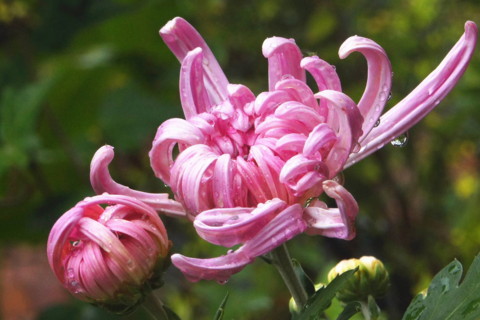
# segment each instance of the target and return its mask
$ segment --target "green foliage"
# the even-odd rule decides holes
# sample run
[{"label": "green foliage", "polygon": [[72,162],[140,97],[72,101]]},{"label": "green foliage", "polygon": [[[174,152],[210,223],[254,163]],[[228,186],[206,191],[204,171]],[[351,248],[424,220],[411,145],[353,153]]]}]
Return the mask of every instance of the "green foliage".
[{"label": "green foliage", "polygon": [[426,293],[421,293],[417,295],[408,308],[402,320],[429,320],[440,319],[451,320],[455,319],[462,320],[475,320],[480,318],[480,255],[477,255],[461,283],[460,282],[462,275],[462,267],[461,263],[455,260],[448,265],[435,276],[430,284]]},{"label": "green foliage", "polygon": [[331,305],[332,300],[340,289],[346,284],[349,279],[353,277],[357,269],[353,269],[345,272],[334,279],[325,287],[320,288],[315,294],[310,297],[305,305],[300,311],[298,315],[294,315],[293,318],[295,320],[312,320],[319,319],[321,314]]},{"label": "green foliage", "polygon": [[222,320],[224,315],[226,303],[227,303],[229,295],[228,291],[221,303],[216,313],[215,314],[213,319],[216,320]]}]

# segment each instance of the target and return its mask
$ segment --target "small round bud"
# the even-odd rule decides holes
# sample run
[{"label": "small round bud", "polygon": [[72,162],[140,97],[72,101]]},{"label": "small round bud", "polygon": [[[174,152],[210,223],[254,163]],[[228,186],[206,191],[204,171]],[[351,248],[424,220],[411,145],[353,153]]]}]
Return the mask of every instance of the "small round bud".
[{"label": "small round bud", "polygon": [[329,272],[328,277],[329,282],[339,275],[347,271],[358,267],[357,271],[354,275],[348,282],[343,289],[337,293],[337,297],[339,300],[347,303],[353,301],[367,301],[369,295],[376,297],[380,297],[384,295],[389,285],[389,275],[382,262],[374,257],[370,256],[365,256],[358,259],[350,259],[341,261]]},{"label": "small round bud", "polygon": [[[299,312],[300,311],[293,297],[291,297],[291,299],[289,301],[289,310],[291,314],[295,314]],[[320,283],[314,285],[315,289],[315,291],[317,291],[322,288],[326,286],[324,285],[326,284]]]},{"label": "small round bud", "polygon": [[137,199],[125,196],[103,194],[85,199],[64,214],[54,225],[49,236],[47,250],[48,258],[51,268],[64,287],[81,300],[101,306],[113,312],[121,314],[129,312],[142,302],[146,293],[162,285],[161,276],[169,261],[168,256],[171,245],[164,226],[157,213],[151,208]]}]

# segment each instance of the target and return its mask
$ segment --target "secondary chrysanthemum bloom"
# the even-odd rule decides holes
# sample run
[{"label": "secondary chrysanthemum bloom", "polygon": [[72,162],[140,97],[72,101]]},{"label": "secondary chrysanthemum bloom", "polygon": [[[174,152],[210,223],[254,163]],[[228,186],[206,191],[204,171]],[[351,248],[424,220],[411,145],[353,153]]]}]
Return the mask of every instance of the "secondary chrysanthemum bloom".
[{"label": "secondary chrysanthemum bloom", "polygon": [[[127,312],[143,301],[144,294],[161,285],[161,275],[169,260],[168,257],[170,245],[165,228],[156,211],[137,199],[124,196],[104,194],[85,199],[63,215],[54,225],[49,236],[47,251],[50,266],[61,283],[76,297],[82,300],[102,306],[114,312],[121,313]],[[101,205],[107,205],[104,209]]]},{"label": "secondary chrysanthemum bloom", "polygon": [[[365,157],[407,130],[427,114],[453,87],[465,70],[476,44],[477,29],[473,22],[466,22],[465,33],[437,69],[428,76],[414,91],[381,117],[382,112],[390,92],[392,73],[390,63],[383,49],[371,40],[356,36],[347,39],[340,49],[340,57],[344,58],[353,52],[361,52],[368,62],[368,78],[365,91],[358,104],[341,91],[341,84],[335,69],[328,63],[315,56],[302,58],[301,52],[293,40],[277,37],[267,39],[263,45],[263,54],[268,59],[269,75],[269,90],[256,96],[246,86],[230,84],[208,46],[198,32],[182,18],[174,18],[159,33],[181,63],[180,82],[180,97],[186,119],[169,119],[159,127],[150,152],[151,165],[156,175],[171,188],[177,201],[182,204],[187,217],[192,220],[199,235],[209,242],[227,247],[242,244],[237,250],[214,259],[195,259],[176,254],[171,257],[173,262],[190,280],[213,279],[222,282],[257,257],[266,253],[298,234],[304,232],[351,240],[355,235],[354,222],[358,209],[355,198],[334,179],[343,169]],[[97,192],[124,189],[109,177],[107,166],[113,156],[111,147],[102,147],[92,162],[92,183]],[[317,198],[324,193],[335,200],[339,208],[329,208]],[[314,91],[306,85],[306,72],[310,73],[318,86]],[[150,204],[155,196],[143,196]]]}]

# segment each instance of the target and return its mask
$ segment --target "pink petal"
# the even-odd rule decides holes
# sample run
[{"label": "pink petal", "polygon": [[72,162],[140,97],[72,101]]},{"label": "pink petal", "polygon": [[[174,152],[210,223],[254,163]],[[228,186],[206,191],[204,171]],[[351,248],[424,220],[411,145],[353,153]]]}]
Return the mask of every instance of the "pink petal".
[{"label": "pink petal", "polygon": [[327,123],[337,136],[337,141],[332,148],[325,161],[329,169],[329,178],[333,178],[336,174],[342,170],[344,164],[355,145],[358,138],[361,134],[361,125],[363,120],[354,102],[347,96],[341,92],[330,90],[324,90],[315,95],[317,98],[324,99],[328,102],[329,109]]},{"label": "pink petal", "polygon": [[[316,56],[312,56],[303,58],[301,62],[301,67],[308,71],[312,75],[316,82],[318,87],[319,91],[328,90],[342,91],[341,86],[340,80],[336,72],[334,67],[327,62],[321,59]],[[328,114],[328,110],[326,106],[326,102],[320,100],[319,110],[319,114],[326,118]]]},{"label": "pink petal", "polygon": [[293,39],[287,39],[279,37],[272,37],[265,40],[262,46],[263,55],[268,59],[269,81],[269,91],[274,91],[276,84],[286,76],[291,76],[304,82],[306,81],[305,71],[300,66],[300,62],[302,58],[302,55],[300,50]]},{"label": "pink petal", "polygon": [[309,158],[325,159],[333,145],[337,142],[337,137],[330,127],[324,123],[320,123],[312,130],[305,142],[303,149],[303,155]]},{"label": "pink petal", "polygon": [[190,51],[199,47],[203,52],[203,63],[205,87],[206,87],[210,100],[214,104],[218,104],[227,98],[227,89],[228,81],[226,77],[212,52],[204,40],[195,28],[182,18],[176,17],[165,25],[160,31],[160,35],[164,41],[181,63]]},{"label": "pink petal", "polygon": [[362,147],[359,152],[351,155],[345,167],[347,167],[364,158],[379,149],[384,145],[406,131],[430,112],[453,88],[465,71],[468,64],[473,54],[477,40],[477,28],[474,22],[468,21],[465,25],[465,33],[447,55],[437,68],[426,78],[406,97],[386,113],[380,119],[380,124],[371,131],[361,143]]},{"label": "pink petal", "polygon": [[200,212],[210,209],[213,204],[213,196],[210,191],[211,189],[211,180],[213,173],[213,167],[218,157],[219,156],[212,152],[211,148],[205,145],[200,144],[189,147],[179,155],[172,169],[172,189],[178,198],[184,205],[190,219]]},{"label": "pink petal", "polygon": [[249,161],[247,161],[240,156],[236,158],[237,169],[239,174],[242,180],[244,187],[248,188],[249,192],[255,200],[256,203],[262,203],[272,198],[269,187],[268,188],[265,180],[261,173],[259,168]]},{"label": "pink petal", "polygon": [[302,103],[294,101],[289,101],[281,104],[275,111],[275,117],[289,121],[295,121],[299,122],[304,126],[310,131],[311,130],[320,123],[325,122],[325,118],[319,115],[316,110]]},{"label": "pink petal", "polygon": [[266,92],[263,92],[258,95],[255,101],[255,105],[254,110],[255,114],[259,116],[266,116],[270,114],[273,114],[277,107],[282,103],[290,100],[290,95],[285,91],[270,91]]},{"label": "pink petal", "polygon": [[276,198],[263,204],[259,204],[257,208],[224,208],[214,209],[202,212],[195,218],[194,225],[199,236],[211,243],[227,247],[231,247],[238,244],[243,243],[250,239],[254,236],[281,211],[287,206],[285,202]]},{"label": "pink petal", "polygon": [[298,101],[305,105],[318,110],[317,102],[310,88],[305,82],[294,78],[290,78],[288,79],[284,79],[277,82],[275,86],[275,90],[282,90],[287,92],[291,96],[290,100]]},{"label": "pink petal", "polygon": [[381,114],[390,94],[392,73],[390,62],[384,50],[378,44],[371,40],[363,37],[353,36],[346,40],[339,49],[339,55],[342,60],[353,52],[357,51],[363,54],[367,60],[368,68],[368,75],[367,84],[363,95],[358,104],[358,107],[364,120],[362,127],[363,133],[359,140],[361,142],[374,126],[380,115]]},{"label": "pink petal", "polygon": [[107,167],[113,159],[114,155],[113,147],[106,145],[98,149],[91,161],[90,176],[90,180],[93,188],[97,194],[108,193],[133,197],[146,203],[156,210],[170,216],[181,217],[185,217],[186,215],[182,205],[179,202],[169,199],[167,193],[159,194],[148,193],[130,189],[129,187],[116,183],[112,178]]},{"label": "pink petal", "polygon": [[157,177],[164,181],[165,184],[170,185],[170,170],[174,163],[173,154],[173,149],[176,144],[179,144],[189,146],[203,143],[205,138],[202,132],[192,124],[182,119],[177,119],[173,118],[164,122],[158,129],[149,154],[151,166]]},{"label": "pink petal", "polygon": [[276,141],[274,149],[277,153],[281,153],[286,151],[290,151],[294,153],[301,153],[304,148],[305,140],[306,142],[307,138],[304,134],[291,133],[284,136],[277,140]]},{"label": "pink petal", "polygon": [[302,197],[305,191],[312,188],[315,194],[318,189],[316,186],[327,178],[329,174],[327,166],[320,160],[306,158],[303,154],[298,154],[289,159],[285,164],[281,170],[279,177],[280,182],[287,185],[290,189],[294,191],[293,194],[297,197]]},{"label": "pink petal", "polygon": [[206,259],[189,258],[178,254],[172,255],[172,262],[190,281],[209,280],[215,280],[220,283],[224,283],[234,274],[242,270],[248,264],[252,262],[256,257],[267,253],[305,230],[306,225],[302,218],[302,209],[300,205],[296,204],[286,208],[281,212],[256,235],[246,242],[244,245],[234,252],[230,252],[226,255],[214,258]]},{"label": "pink petal", "polygon": [[182,62],[180,77],[180,97],[183,110],[187,120],[196,114],[208,111],[210,109],[211,105],[204,83],[203,61],[203,53],[201,48],[196,48],[188,53]]},{"label": "pink petal", "polygon": [[343,186],[332,180],[328,180],[323,183],[325,193],[330,197],[336,200],[338,208],[326,209],[324,206],[308,207],[304,209],[305,219],[307,221],[308,225],[307,233],[349,240],[353,239],[355,236],[355,227],[354,223],[358,210],[358,205],[353,197]]},{"label": "pink petal", "polygon": [[229,154],[224,154],[219,156],[216,162],[212,179],[212,189],[215,203],[215,207],[219,208],[230,207],[235,207],[233,188],[234,164]]}]

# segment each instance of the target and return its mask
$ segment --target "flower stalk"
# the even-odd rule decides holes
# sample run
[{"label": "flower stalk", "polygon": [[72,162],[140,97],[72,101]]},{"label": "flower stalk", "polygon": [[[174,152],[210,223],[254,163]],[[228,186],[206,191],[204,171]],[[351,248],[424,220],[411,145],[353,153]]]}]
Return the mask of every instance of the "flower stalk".
[{"label": "flower stalk", "polygon": [[154,320],[168,320],[169,318],[167,312],[165,311],[163,301],[157,297],[154,293],[155,292],[150,292],[150,294],[146,295],[145,300],[142,306],[147,312],[151,317]]},{"label": "flower stalk", "polygon": [[287,248],[285,244],[282,245],[273,250],[270,254],[272,259],[272,263],[276,268],[280,274],[283,280],[290,292],[297,306],[301,309],[306,303],[308,299],[308,295],[299,278],[293,267],[292,261]]}]

